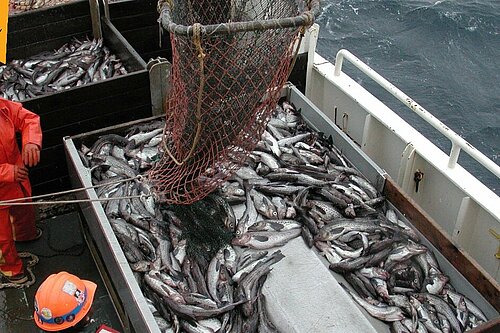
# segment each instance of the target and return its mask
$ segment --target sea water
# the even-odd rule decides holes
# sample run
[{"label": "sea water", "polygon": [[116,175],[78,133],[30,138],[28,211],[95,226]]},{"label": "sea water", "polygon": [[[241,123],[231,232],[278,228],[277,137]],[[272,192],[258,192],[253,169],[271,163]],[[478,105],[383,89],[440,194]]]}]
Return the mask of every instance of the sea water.
[{"label": "sea water", "polygon": [[[421,0],[321,0],[321,13],[317,19],[320,29],[317,51],[333,63],[338,49],[346,48],[411,97],[449,127],[499,165],[500,137],[500,0],[443,0],[439,1]],[[452,145],[447,139],[366,76],[346,62],[342,68],[359,83],[380,99],[437,145],[448,154]],[[461,151],[459,163],[495,192],[500,194],[500,180]]]}]

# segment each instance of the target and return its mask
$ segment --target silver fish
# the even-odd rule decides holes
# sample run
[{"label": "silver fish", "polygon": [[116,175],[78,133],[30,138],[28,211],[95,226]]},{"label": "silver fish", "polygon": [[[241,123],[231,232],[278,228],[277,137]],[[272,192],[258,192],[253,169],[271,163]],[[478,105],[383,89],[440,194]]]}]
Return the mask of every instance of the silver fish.
[{"label": "silver fish", "polygon": [[274,232],[248,232],[244,234],[239,238],[232,239],[232,244],[234,245],[247,247],[255,249],[267,249],[283,245],[292,239],[300,235],[301,231],[300,229],[293,229],[278,233]]},{"label": "silver fish", "polygon": [[404,316],[400,308],[391,306],[381,307],[376,306],[372,305],[363,299],[359,297],[341,283],[340,283],[343,288],[350,294],[353,299],[369,313],[374,317],[386,321],[398,321],[403,320]]}]

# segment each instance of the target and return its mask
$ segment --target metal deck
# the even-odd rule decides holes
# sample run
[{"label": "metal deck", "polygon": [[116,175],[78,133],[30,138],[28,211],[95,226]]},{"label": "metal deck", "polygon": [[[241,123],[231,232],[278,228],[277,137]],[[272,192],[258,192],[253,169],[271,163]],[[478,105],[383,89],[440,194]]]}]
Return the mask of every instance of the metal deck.
[{"label": "metal deck", "polygon": [[63,271],[67,271],[83,279],[91,280],[98,285],[94,300],[93,311],[93,318],[99,323],[105,324],[118,330],[122,328],[111,299],[107,292],[93,258],[85,241],[81,226],[79,214],[74,212],[58,216],[42,221],[38,224],[43,230],[42,238],[35,242],[20,244],[16,244],[17,250],[21,252],[25,251],[38,255],[40,260],[34,268],[36,279],[35,284],[25,289],[0,289],[0,333],[23,333],[40,332],[33,320],[33,302],[36,291],[41,283],[51,274]]}]

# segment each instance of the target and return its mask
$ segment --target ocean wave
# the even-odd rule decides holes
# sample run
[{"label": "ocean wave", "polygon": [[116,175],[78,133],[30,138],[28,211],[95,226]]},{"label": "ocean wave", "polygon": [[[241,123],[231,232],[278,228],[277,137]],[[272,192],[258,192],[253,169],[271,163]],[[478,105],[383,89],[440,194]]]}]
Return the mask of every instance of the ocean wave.
[{"label": "ocean wave", "polygon": [[459,29],[482,34],[496,35],[500,35],[500,2],[491,3],[485,2],[485,3],[470,1],[463,2],[459,1],[450,1],[443,0],[431,4],[418,6],[413,8],[409,5],[407,15],[409,22],[414,18],[416,24],[430,24],[440,29]]},{"label": "ocean wave", "polygon": [[[322,11],[317,20],[320,27],[320,38],[317,51],[326,58],[333,61],[338,50],[342,48],[348,49],[416,100],[423,106],[460,135],[468,136],[480,150],[498,163],[498,150],[500,99],[500,71],[500,8],[500,0],[443,0],[439,1],[423,0],[321,0]],[[370,91],[377,94],[380,90],[373,82],[358,72],[349,70],[347,65],[348,73]],[[398,106],[391,103],[392,99],[380,98],[396,111]],[[406,110],[399,115],[407,115]],[[483,130],[489,126],[493,128]]]}]

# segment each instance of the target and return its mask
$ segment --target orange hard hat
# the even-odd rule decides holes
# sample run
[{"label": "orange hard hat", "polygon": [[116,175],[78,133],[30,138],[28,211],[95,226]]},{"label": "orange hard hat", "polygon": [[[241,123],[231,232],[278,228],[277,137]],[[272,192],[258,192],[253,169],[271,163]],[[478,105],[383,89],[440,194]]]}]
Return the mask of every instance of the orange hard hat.
[{"label": "orange hard hat", "polygon": [[94,297],[97,285],[91,281],[83,280],[67,272],[63,271],[49,276],[40,286],[35,295],[34,308],[35,306],[34,318],[37,326],[46,331],[60,331],[74,326],[87,315],[91,307]]}]

